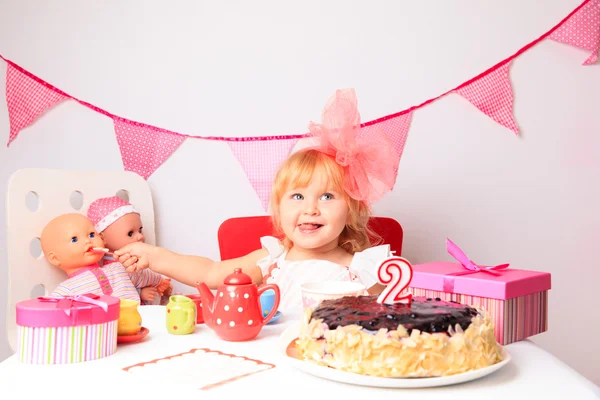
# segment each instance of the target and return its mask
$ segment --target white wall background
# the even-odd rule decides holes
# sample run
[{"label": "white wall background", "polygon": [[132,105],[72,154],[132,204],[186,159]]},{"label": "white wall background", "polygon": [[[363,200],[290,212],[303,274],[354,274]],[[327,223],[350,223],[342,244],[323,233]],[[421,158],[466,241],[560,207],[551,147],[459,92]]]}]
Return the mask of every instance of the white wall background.
[{"label": "white wall background", "polygon": [[[481,72],[545,32],[578,5],[580,0],[548,0],[543,3],[517,0],[395,1],[306,0],[295,4],[276,1],[80,1],[0,0],[0,53],[63,90],[121,116],[193,135],[248,136],[305,133],[309,120],[318,120],[322,106],[336,88],[355,87],[364,122],[398,111],[444,92]],[[486,117],[461,97],[451,95],[415,113],[395,189],[375,207],[376,214],[398,218],[406,232],[404,255],[415,263],[448,258],[443,243],[449,236],[481,264],[510,262],[512,267],[552,272],[549,331],[533,340],[600,385],[600,341],[588,339],[600,329],[600,313],[594,309],[600,272],[596,249],[600,219],[600,186],[598,182],[600,66],[582,67],[586,52],[547,40],[518,58],[511,70],[515,99],[515,117],[522,131],[518,137]],[[189,139],[149,179],[155,201],[158,243],[175,251],[218,257],[216,231],[222,221],[231,216],[265,214],[239,165],[225,143]],[[71,101],[61,104],[19,135],[10,148],[0,145],[0,187],[4,188],[11,173],[25,167],[122,170],[122,163],[110,120]],[[6,230],[0,230],[0,322],[5,319],[7,277]],[[4,95],[0,100],[0,143],[7,143],[9,125]],[[0,332],[0,361],[10,355],[3,328]],[[5,86],[5,63],[0,62],[0,88]],[[5,214],[0,212],[0,225],[5,226]]]}]

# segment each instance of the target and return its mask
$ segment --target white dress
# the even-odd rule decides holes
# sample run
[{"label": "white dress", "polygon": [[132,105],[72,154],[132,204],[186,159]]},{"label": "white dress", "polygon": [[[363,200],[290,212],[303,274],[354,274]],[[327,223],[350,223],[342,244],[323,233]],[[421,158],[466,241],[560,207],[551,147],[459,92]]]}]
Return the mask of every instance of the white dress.
[{"label": "white dress", "polygon": [[276,283],[280,289],[280,302],[279,309],[283,311],[291,309],[298,310],[302,308],[302,299],[300,285],[310,282],[337,281],[359,281],[368,288],[378,283],[377,276],[377,269],[382,261],[392,255],[389,245],[376,246],[354,254],[352,262],[349,266],[340,265],[326,260],[289,261],[285,259],[287,252],[281,242],[276,237],[266,236],[260,239],[261,244],[268,252],[268,256],[259,260],[256,264],[260,267],[266,283]]}]

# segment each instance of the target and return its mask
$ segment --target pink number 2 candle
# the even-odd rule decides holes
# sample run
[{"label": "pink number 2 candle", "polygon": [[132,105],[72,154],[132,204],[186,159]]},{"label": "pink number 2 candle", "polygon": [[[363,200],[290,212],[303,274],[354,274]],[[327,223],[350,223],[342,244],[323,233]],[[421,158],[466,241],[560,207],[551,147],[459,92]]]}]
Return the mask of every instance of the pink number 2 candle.
[{"label": "pink number 2 candle", "polygon": [[409,285],[413,275],[413,270],[411,264],[405,259],[401,257],[391,257],[382,262],[378,269],[378,279],[380,284],[387,285],[376,301],[381,304],[389,304],[402,303],[410,305],[412,294],[409,294],[401,296],[402,291]]}]

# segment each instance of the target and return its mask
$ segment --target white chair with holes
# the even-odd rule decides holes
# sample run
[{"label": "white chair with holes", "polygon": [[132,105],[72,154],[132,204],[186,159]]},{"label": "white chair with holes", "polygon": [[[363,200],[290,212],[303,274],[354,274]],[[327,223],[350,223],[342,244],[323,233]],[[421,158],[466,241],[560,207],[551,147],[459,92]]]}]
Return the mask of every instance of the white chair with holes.
[{"label": "white chair with holes", "polygon": [[67,278],[63,272],[46,261],[42,253],[39,238],[44,227],[49,221],[60,214],[78,212],[85,215],[89,204],[98,198],[117,195],[131,202],[141,214],[146,243],[155,244],[155,231],[153,203],[150,188],[145,180],[134,172],[114,171],[83,171],[40,169],[21,169],[13,173],[8,183],[6,205],[8,272],[8,284],[6,329],[10,347],[14,352],[16,347],[16,303],[34,297],[51,293],[58,284]]}]

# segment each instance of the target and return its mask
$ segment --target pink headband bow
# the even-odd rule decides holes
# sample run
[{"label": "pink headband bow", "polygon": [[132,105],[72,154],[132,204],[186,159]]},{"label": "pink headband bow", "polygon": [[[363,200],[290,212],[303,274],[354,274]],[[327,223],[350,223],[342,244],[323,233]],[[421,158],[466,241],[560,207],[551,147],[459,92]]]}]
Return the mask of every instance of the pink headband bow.
[{"label": "pink headband bow", "polygon": [[398,159],[390,139],[385,133],[374,125],[367,129],[361,128],[356,96],[354,89],[338,90],[328,101],[322,113],[322,124],[310,122],[309,129],[312,135],[320,139],[320,145],[319,150],[334,157],[337,163],[345,168],[345,178],[344,187],[349,196],[355,199],[369,204],[380,199],[384,194],[393,188],[396,178],[394,164]]}]

